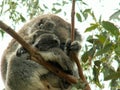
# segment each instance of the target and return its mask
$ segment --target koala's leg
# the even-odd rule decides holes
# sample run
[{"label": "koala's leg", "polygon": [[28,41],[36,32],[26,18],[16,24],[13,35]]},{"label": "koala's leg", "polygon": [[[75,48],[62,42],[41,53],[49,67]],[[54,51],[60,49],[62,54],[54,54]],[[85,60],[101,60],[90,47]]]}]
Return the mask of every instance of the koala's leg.
[{"label": "koala's leg", "polygon": [[37,63],[29,60],[22,60],[22,59],[15,56],[16,57],[11,58],[11,60],[8,64],[6,79],[5,84],[5,90],[51,90],[49,89],[48,89],[45,87],[44,86],[40,79],[40,75],[41,75],[48,72],[45,68]]}]

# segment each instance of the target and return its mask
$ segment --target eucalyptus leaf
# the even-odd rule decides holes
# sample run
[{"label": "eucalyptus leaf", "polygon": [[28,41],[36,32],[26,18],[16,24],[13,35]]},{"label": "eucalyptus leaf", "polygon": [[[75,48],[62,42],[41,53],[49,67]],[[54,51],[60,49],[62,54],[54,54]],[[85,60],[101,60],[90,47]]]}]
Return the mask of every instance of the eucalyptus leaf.
[{"label": "eucalyptus leaf", "polygon": [[120,72],[112,72],[103,79],[106,80],[116,79],[120,78]]},{"label": "eucalyptus leaf", "polygon": [[85,9],[82,13],[85,19],[86,20],[88,16],[88,15],[91,11],[91,9]]},{"label": "eucalyptus leaf", "polygon": [[100,83],[98,76],[99,77],[100,68],[99,68],[95,66],[94,67],[93,69],[94,81],[96,84],[97,85],[101,88],[103,87]]},{"label": "eucalyptus leaf", "polygon": [[26,19],[22,16],[24,15],[20,14],[20,18],[22,22],[26,21]]},{"label": "eucalyptus leaf", "polygon": [[0,33],[3,38],[5,32],[4,31],[0,29]]},{"label": "eucalyptus leaf", "polygon": [[97,24],[93,24],[85,30],[85,32],[89,32],[96,29],[99,25]]},{"label": "eucalyptus leaf", "polygon": [[118,47],[115,47],[115,53],[120,56],[120,46],[116,46]]},{"label": "eucalyptus leaf", "polygon": [[108,21],[102,21],[102,26],[109,32],[113,35],[118,36],[119,34],[119,29],[112,23]]},{"label": "eucalyptus leaf", "polygon": [[84,53],[81,58],[83,62],[86,62],[87,61],[89,56],[88,53],[89,52],[84,52]]},{"label": "eucalyptus leaf", "polygon": [[113,20],[115,19],[120,20],[120,16],[119,18],[120,14],[120,10],[117,11],[110,16],[110,20],[114,19]]},{"label": "eucalyptus leaf", "polygon": [[92,59],[96,50],[95,47],[93,47],[88,51],[87,51],[83,54],[81,58],[83,62],[86,62],[89,58],[90,56]]},{"label": "eucalyptus leaf", "polygon": [[[112,76],[116,74],[113,73],[116,73],[113,67],[110,65],[106,63],[103,63],[103,68],[104,80],[108,80],[113,78],[114,77]],[[114,76],[115,78],[117,76]]]},{"label": "eucalyptus leaf", "polygon": [[102,55],[108,52],[112,49],[113,45],[114,44],[110,43],[106,45],[105,44],[104,48],[101,49],[97,51],[96,56]]},{"label": "eucalyptus leaf", "polygon": [[49,8],[44,4],[43,5],[45,9],[47,9]]},{"label": "eucalyptus leaf", "polygon": [[78,21],[82,22],[82,19],[80,14],[78,13],[76,13],[76,16]]}]

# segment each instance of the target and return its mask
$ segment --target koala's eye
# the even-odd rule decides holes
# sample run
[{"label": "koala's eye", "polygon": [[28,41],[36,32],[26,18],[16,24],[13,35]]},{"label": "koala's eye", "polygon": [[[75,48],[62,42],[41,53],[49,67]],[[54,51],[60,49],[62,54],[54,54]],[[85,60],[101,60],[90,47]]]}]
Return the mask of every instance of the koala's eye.
[{"label": "koala's eye", "polygon": [[38,24],[39,27],[42,23],[43,25],[43,20],[42,18]]},{"label": "koala's eye", "polygon": [[38,24],[39,28],[42,29],[43,29],[44,20],[42,18]]},{"label": "koala's eye", "polygon": [[33,40],[34,40],[38,37],[37,32],[35,35],[34,33]]},{"label": "koala's eye", "polygon": [[58,40],[53,40],[54,43],[59,43]]},{"label": "koala's eye", "polygon": [[61,49],[64,50],[65,44],[66,43],[61,43],[60,46]]},{"label": "koala's eye", "polygon": [[23,47],[22,47],[18,49],[16,53],[16,56],[20,57],[21,55],[27,52]]}]

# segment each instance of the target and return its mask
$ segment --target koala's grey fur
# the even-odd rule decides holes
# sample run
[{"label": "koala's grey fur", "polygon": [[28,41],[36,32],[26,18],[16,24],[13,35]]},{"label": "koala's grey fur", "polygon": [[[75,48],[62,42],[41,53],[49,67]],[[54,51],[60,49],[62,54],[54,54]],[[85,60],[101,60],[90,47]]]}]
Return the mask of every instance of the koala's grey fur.
[{"label": "koala's grey fur", "polygon": [[[75,41],[72,43],[66,44],[67,40],[70,39],[70,33],[71,25],[67,22],[65,21],[61,18],[55,15],[51,14],[46,14],[48,15],[39,16],[35,18],[23,26],[18,33],[24,39],[32,45],[40,50],[40,53],[46,61],[52,61],[49,63],[57,62],[63,70],[72,70],[72,72],[76,72],[69,66],[73,66],[74,62],[70,59],[68,54],[66,54],[66,52],[68,53],[70,49],[71,50],[75,51],[74,50],[78,52],[80,48],[79,42],[81,41],[81,37],[79,33],[76,30],[75,33]],[[7,48],[4,52],[2,59],[1,66],[1,71],[3,80],[5,84],[5,90],[68,90],[66,89],[71,90],[67,87],[68,88],[60,87],[64,84],[63,80],[47,70],[47,69],[35,62],[31,60],[29,60],[29,54],[26,52],[22,54],[17,56],[17,53],[21,46],[14,38],[10,43]],[[40,38],[45,36],[45,41],[47,34],[49,37],[49,33],[51,37],[57,37],[56,40],[56,45],[52,45],[52,43],[50,47],[47,47],[47,45],[42,47],[42,42],[41,44]],[[34,36],[36,32],[38,32],[37,35],[38,33],[37,37],[35,36]],[[40,29],[41,32],[42,30],[42,33],[38,34]],[[66,51],[64,53],[64,50],[66,47]],[[40,44],[41,46],[37,45]],[[75,48],[78,47],[77,49]]]}]

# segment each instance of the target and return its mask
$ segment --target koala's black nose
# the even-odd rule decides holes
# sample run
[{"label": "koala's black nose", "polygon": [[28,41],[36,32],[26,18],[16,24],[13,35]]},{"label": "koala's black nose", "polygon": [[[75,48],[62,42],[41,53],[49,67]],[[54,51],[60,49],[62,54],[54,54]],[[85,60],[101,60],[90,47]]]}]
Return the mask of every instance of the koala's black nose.
[{"label": "koala's black nose", "polygon": [[50,42],[53,42],[55,44],[59,44],[59,41],[56,39],[54,39]]},{"label": "koala's black nose", "polygon": [[41,51],[45,51],[52,48],[60,46],[59,45],[59,41],[57,39],[53,39],[47,38],[48,39],[43,39],[42,41],[42,39],[34,46]]}]

